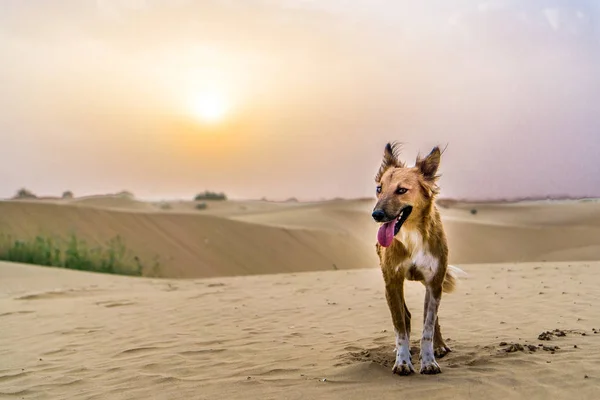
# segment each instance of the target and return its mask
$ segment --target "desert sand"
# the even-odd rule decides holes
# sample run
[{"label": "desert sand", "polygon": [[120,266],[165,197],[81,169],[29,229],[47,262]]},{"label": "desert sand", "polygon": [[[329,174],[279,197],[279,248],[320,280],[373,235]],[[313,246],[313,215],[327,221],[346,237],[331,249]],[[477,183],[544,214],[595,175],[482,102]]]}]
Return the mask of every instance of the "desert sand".
[{"label": "desert sand", "polygon": [[[109,195],[85,199],[0,202],[0,227],[3,233],[21,237],[76,232],[87,240],[101,242],[119,233],[138,258],[161,257],[160,277],[127,277],[0,262],[0,398],[49,399],[250,399],[347,399],[417,397],[437,399],[459,398],[482,399],[596,399],[600,392],[600,293],[600,202],[534,202],[514,204],[454,204],[441,210],[449,237],[451,262],[466,271],[455,293],[443,296],[440,312],[442,330],[453,352],[440,360],[442,375],[401,377],[392,374],[394,335],[374,252],[375,226],[368,217],[373,200],[340,200],[312,203],[249,201],[211,202],[206,210],[195,210],[193,202],[171,202],[168,207]],[[424,288],[410,281],[405,292],[413,318],[412,341],[417,348],[421,327]]]}]

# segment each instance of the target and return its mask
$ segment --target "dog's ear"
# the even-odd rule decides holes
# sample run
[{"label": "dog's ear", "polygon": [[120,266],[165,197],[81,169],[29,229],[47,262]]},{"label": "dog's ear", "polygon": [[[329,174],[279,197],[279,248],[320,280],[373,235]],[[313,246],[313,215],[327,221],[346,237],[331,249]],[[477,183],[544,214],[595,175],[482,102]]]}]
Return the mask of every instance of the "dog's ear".
[{"label": "dog's ear", "polygon": [[441,158],[441,153],[440,149],[437,145],[425,158],[417,157],[416,166],[427,181],[428,180],[432,181],[437,179],[436,173],[437,173],[440,164]]},{"label": "dog's ear", "polygon": [[404,167],[404,163],[399,160],[399,157],[401,148],[401,144],[395,142],[391,143],[387,143],[384,150],[383,159],[381,165],[375,178],[375,182],[379,182],[386,170],[392,167]]}]

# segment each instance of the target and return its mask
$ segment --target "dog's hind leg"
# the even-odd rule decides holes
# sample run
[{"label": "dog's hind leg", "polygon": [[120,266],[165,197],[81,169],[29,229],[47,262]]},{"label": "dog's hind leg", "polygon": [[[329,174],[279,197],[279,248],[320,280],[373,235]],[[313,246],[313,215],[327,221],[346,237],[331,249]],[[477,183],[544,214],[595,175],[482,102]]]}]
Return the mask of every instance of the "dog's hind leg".
[{"label": "dog's hind leg", "polygon": [[437,315],[441,298],[441,287],[436,289],[427,284],[426,288],[425,299],[424,322],[423,333],[421,341],[421,348],[420,353],[421,363],[420,374],[436,374],[442,372],[435,358],[434,347],[434,339],[436,328],[439,330]]},{"label": "dog's hind leg", "polygon": [[441,358],[448,354],[448,353],[452,351],[445,343],[442,337],[441,331],[439,323],[439,315],[436,319],[433,344],[434,348],[434,354],[436,358]]},{"label": "dog's hind leg", "polygon": [[404,300],[403,285],[403,279],[398,277],[394,277],[390,279],[386,279],[386,297],[391,314],[396,336],[396,359],[392,370],[394,374],[407,375],[414,373],[414,368],[411,359],[409,337],[410,339],[410,313],[407,308]]},{"label": "dog's hind leg", "polygon": [[407,307],[405,301],[404,304],[404,312],[405,326],[406,330],[410,335],[411,329],[411,314]]}]

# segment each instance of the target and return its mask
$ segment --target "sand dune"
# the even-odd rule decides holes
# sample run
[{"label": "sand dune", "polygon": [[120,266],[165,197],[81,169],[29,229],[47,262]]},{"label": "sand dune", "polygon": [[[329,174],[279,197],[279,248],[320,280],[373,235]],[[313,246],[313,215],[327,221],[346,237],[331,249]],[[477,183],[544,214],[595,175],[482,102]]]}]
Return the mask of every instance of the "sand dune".
[{"label": "sand dune", "polygon": [[155,210],[155,207],[149,203],[133,199],[128,197],[115,195],[104,195],[100,196],[91,196],[64,201],[69,204],[92,207],[136,211],[134,210],[149,211]]},{"label": "sand dune", "polygon": [[[158,259],[159,269],[149,268],[145,272],[169,278],[192,278],[376,267],[378,262],[373,250],[376,228],[370,216],[373,200],[340,200],[311,203],[280,203],[260,201],[238,201],[208,202],[207,210],[196,210],[193,202],[170,202],[171,208],[164,210],[157,205],[118,196],[97,196],[65,201],[0,201],[0,227],[3,233],[19,238],[39,235],[64,237],[72,233],[85,240],[99,245],[120,234],[132,256],[137,256],[145,266],[154,265]],[[539,203],[517,204],[455,204],[451,207],[441,209],[450,245],[450,261],[456,264],[539,261],[587,261],[600,260],[600,202]],[[478,213],[470,214],[474,207]]]},{"label": "sand dune", "polygon": [[222,276],[324,270],[338,268],[365,268],[373,265],[373,255],[368,244],[359,241],[344,231],[329,229],[307,229],[299,227],[275,227],[267,225],[250,223],[198,213],[191,215],[187,213],[163,212],[126,212],[114,210],[66,205],[25,202],[2,202],[0,206],[0,226],[5,233],[10,233],[16,237],[29,237],[40,234],[65,237],[73,233],[90,243],[101,245],[116,235],[120,235],[131,254],[137,256],[143,265],[152,265],[156,259],[159,263],[158,274],[163,277],[180,278]]},{"label": "sand dune", "polygon": [[[384,297],[382,279],[377,269],[188,280],[165,280],[123,277],[5,263],[0,265],[0,397],[35,399],[249,399],[297,399],[301,398],[348,399],[416,397],[431,399],[465,398],[472,399],[596,399],[600,385],[600,334],[593,333],[600,328],[599,295],[600,263],[575,263],[463,265],[469,277],[462,281],[457,292],[443,298],[440,314],[443,331],[454,351],[441,360],[442,375],[400,377],[391,374],[393,333]],[[407,301],[415,319],[412,340],[418,347],[423,289],[418,283],[407,284]],[[537,340],[540,333],[558,329],[566,334],[549,335],[550,340]]]}]

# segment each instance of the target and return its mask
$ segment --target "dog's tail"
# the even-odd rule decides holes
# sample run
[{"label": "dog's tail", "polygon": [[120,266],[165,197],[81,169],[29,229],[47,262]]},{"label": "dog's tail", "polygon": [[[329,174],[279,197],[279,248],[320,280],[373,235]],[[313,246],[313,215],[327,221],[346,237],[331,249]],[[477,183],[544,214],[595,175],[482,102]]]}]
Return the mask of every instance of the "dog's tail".
[{"label": "dog's tail", "polygon": [[442,291],[446,293],[452,293],[456,288],[458,280],[460,276],[467,276],[467,274],[461,269],[457,267],[449,264],[446,273],[442,286]]}]

